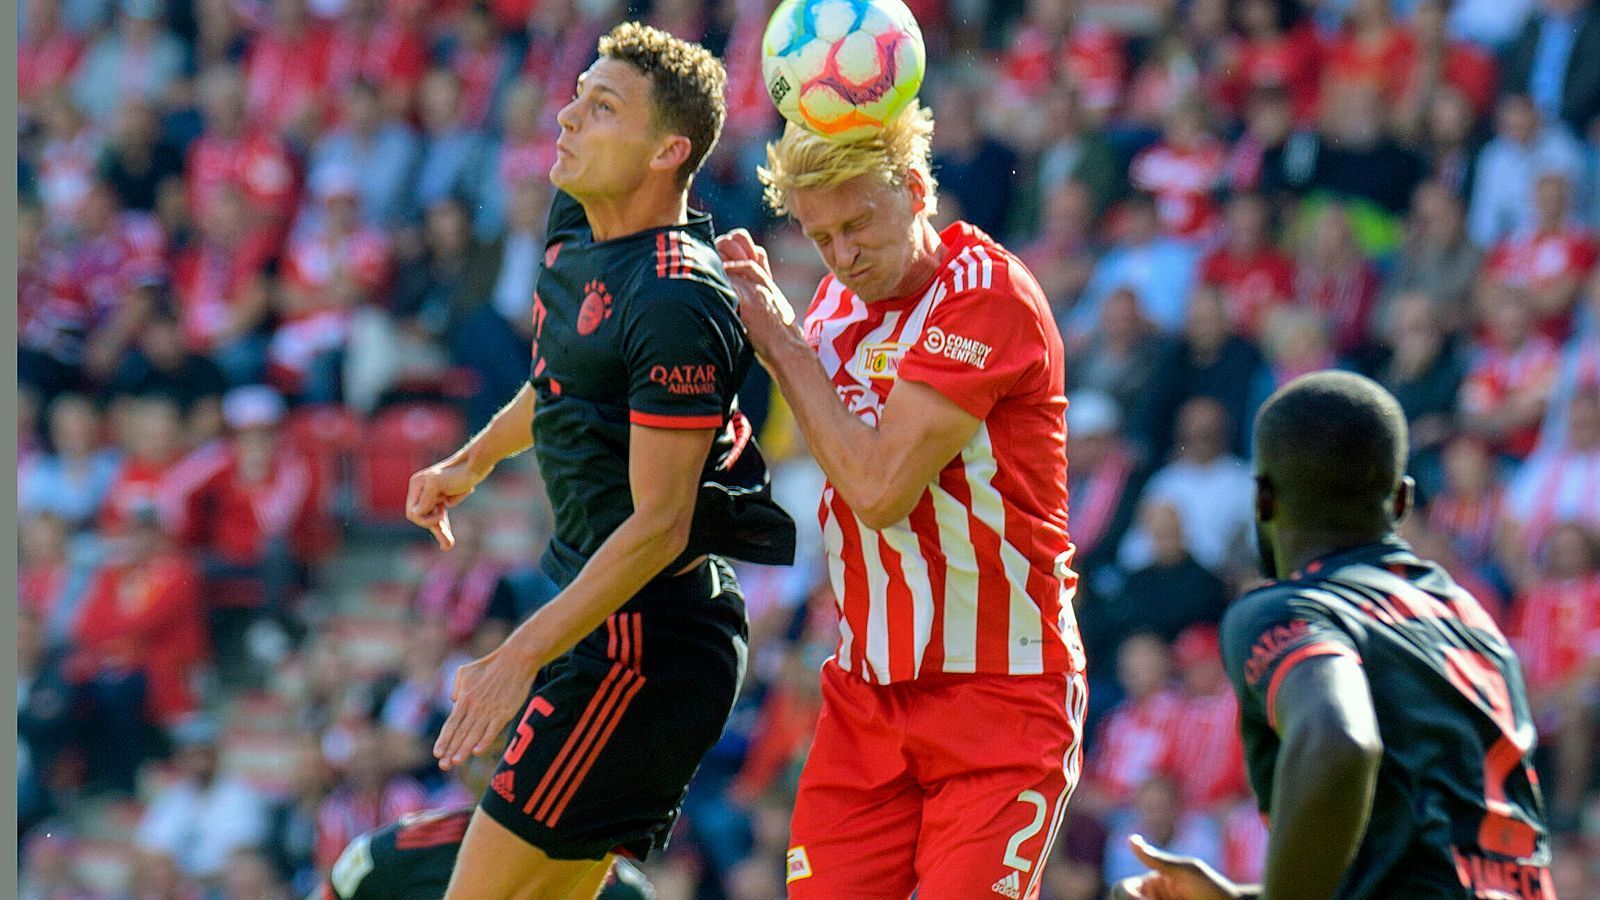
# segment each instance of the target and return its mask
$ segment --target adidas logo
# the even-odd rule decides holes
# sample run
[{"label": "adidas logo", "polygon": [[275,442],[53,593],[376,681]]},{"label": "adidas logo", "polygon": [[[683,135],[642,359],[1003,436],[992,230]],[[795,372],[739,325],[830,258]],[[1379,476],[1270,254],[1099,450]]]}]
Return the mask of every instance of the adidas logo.
[{"label": "adidas logo", "polygon": [[1012,871],[992,886],[993,892],[1013,900],[1021,900],[1022,885],[1018,871]]},{"label": "adidas logo", "polygon": [[514,782],[514,772],[508,769],[494,776],[490,785],[496,794],[509,803],[515,803]]}]

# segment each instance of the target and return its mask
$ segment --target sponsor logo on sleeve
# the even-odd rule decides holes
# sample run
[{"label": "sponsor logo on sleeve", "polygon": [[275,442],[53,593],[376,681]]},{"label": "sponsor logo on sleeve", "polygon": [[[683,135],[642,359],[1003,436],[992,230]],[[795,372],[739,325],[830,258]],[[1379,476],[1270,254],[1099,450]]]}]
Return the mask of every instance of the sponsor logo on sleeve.
[{"label": "sponsor logo on sleeve", "polygon": [[1277,661],[1281,658],[1309,632],[1309,625],[1304,620],[1296,620],[1275,626],[1261,635],[1252,647],[1244,669],[1246,681],[1252,686],[1256,686]]},{"label": "sponsor logo on sleeve", "polygon": [[701,396],[717,393],[717,367],[713,364],[673,365],[655,365],[650,369],[649,376],[651,382],[665,387],[669,394],[684,396]]},{"label": "sponsor logo on sleeve", "polygon": [[923,337],[923,346],[929,352],[953,361],[970,365],[980,370],[986,368],[987,361],[992,351],[992,346],[975,339],[948,332],[936,325],[927,329]]}]

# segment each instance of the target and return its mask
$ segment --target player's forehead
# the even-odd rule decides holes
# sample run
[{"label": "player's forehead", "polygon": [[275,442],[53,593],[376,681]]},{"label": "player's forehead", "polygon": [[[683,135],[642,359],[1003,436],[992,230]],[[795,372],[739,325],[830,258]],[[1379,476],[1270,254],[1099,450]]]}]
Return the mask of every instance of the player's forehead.
[{"label": "player's forehead", "polygon": [[601,56],[579,76],[576,88],[579,95],[586,91],[609,94],[627,104],[647,102],[649,98],[650,82],[649,77],[629,63],[618,59]]},{"label": "player's forehead", "polygon": [[809,236],[831,233],[863,217],[869,217],[881,211],[893,198],[894,188],[869,175],[864,175],[833,185],[794,188],[790,205],[795,219]]}]

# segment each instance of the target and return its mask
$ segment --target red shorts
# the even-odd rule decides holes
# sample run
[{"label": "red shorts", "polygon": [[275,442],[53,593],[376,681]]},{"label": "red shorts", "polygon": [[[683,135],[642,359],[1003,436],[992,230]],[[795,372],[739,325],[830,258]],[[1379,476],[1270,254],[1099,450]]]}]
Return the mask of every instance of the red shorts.
[{"label": "red shorts", "polygon": [[1081,769],[1081,728],[1088,691],[1080,674],[1011,676],[941,674],[890,685],[868,684],[829,661],[822,669],[823,706],[814,744],[800,779],[787,864],[788,897],[803,900],[905,900],[915,888],[919,900],[1038,897],[1043,866]]}]

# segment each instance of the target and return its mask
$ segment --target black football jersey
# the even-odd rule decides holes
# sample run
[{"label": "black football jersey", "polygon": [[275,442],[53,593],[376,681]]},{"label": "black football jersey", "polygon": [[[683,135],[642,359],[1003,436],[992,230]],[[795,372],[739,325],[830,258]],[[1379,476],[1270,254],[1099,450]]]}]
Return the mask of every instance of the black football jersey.
[{"label": "black football jersey", "polygon": [[1475,599],[1436,565],[1422,560],[1396,539],[1323,557],[1292,578],[1252,591],[1229,608],[1222,626],[1223,656],[1240,702],[1240,724],[1251,783],[1264,811],[1269,808],[1279,742],[1273,719],[1274,696],[1285,673],[1305,658],[1336,653],[1359,661],[1368,681],[1384,748],[1368,830],[1336,895],[1342,898],[1547,897],[1550,850],[1541,796],[1532,762],[1535,735],[1520,665],[1499,629]]},{"label": "black football jersey", "polygon": [[555,529],[543,566],[560,586],[569,583],[599,546],[633,512],[627,466],[631,426],[718,430],[718,439],[707,461],[688,550],[667,572],[706,552],[774,565],[793,562],[794,524],[770,499],[766,469],[737,404],[736,393],[754,359],[738,316],[736,298],[716,253],[710,216],[695,212],[685,224],[652,229],[606,241],[595,240],[581,205],[563,192],[553,202],[534,302],[534,352],[529,380],[536,392],[534,447],[555,516]]}]

